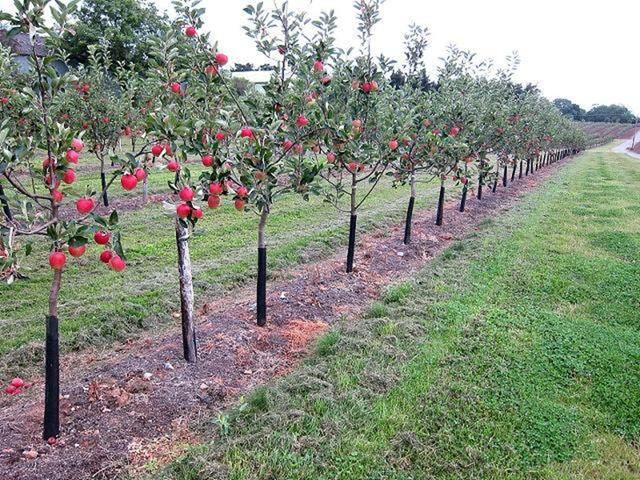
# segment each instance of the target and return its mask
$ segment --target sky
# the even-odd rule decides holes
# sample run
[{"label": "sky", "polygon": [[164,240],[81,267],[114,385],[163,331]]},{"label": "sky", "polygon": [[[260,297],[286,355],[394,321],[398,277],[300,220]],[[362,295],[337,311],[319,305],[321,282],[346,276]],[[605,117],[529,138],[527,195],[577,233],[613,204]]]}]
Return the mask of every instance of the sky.
[{"label": "sky", "polygon": [[[515,50],[520,54],[521,64],[516,80],[537,84],[544,95],[551,99],[562,97],[569,98],[587,110],[596,104],[623,104],[640,116],[640,43],[638,35],[640,20],[640,0],[609,0],[602,2],[587,0],[540,0],[524,2],[516,0],[459,0],[455,1],[386,0],[382,7],[382,21],[375,28],[373,45],[376,54],[382,53],[399,60],[403,59],[403,36],[411,22],[427,26],[431,33],[431,42],[426,57],[427,69],[434,73],[449,43],[473,51],[483,58],[493,58],[498,65],[504,63],[504,58]],[[206,8],[205,27],[219,43],[219,48],[230,56],[230,62],[264,64],[266,59],[256,54],[252,43],[241,28],[246,22],[246,15],[242,10],[250,0],[202,0],[201,6]],[[355,11],[350,0],[288,0],[293,9],[304,10],[314,17],[321,11],[335,9],[339,24],[338,45],[357,47]],[[154,5],[171,13],[170,0],[155,0]],[[265,7],[274,0],[264,0]]]},{"label": "sky", "polygon": [[[382,7],[382,20],[374,30],[373,53],[403,60],[403,36],[411,22],[427,26],[431,32],[430,43],[425,59],[428,71],[433,78],[449,44],[476,52],[480,58],[493,59],[498,65],[503,64],[505,57],[515,51],[519,53],[521,64],[515,80],[536,84],[547,98],[568,98],[587,110],[597,104],[623,104],[640,116],[640,44],[638,33],[640,22],[640,0],[538,0],[525,2],[516,0],[386,0]],[[249,62],[259,65],[269,60],[257,54],[253,44],[242,29],[247,17],[243,10],[252,0],[201,0],[201,6],[206,9],[205,28],[219,44],[219,49],[229,55],[231,64]],[[357,46],[355,11],[350,0],[288,0],[292,9],[305,11],[314,18],[323,10],[335,10],[339,22],[338,45],[345,48]],[[160,10],[172,13],[171,0],[150,0]],[[0,0],[0,8],[10,8],[11,0]],[[275,0],[263,0],[266,7]]]}]

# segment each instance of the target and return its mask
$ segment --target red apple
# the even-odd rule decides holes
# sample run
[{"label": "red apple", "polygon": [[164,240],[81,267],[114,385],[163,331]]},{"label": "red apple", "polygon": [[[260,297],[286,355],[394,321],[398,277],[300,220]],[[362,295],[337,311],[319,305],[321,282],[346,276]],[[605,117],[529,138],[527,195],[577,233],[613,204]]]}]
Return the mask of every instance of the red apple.
[{"label": "red apple", "polygon": [[451,136],[455,136],[460,132],[460,128],[456,126],[452,127],[451,128],[449,131],[449,135]]},{"label": "red apple", "polygon": [[297,119],[296,120],[296,125],[301,128],[306,126],[309,124],[309,120],[303,115],[299,115]]},{"label": "red apple", "polygon": [[147,174],[145,170],[142,168],[137,168],[134,172],[134,174],[135,178],[139,181],[143,181],[147,178]]},{"label": "red apple", "polygon": [[156,157],[160,156],[164,150],[164,146],[161,144],[155,144],[152,148],[151,150],[152,154]]},{"label": "red apple", "polygon": [[91,212],[95,208],[95,203],[93,199],[89,197],[82,197],[76,201],[76,208],[79,213],[83,215]]},{"label": "red apple", "polygon": [[67,184],[72,184],[74,183],[76,179],[76,175],[74,170],[73,169],[69,169],[64,172],[64,173],[62,177],[62,181]]},{"label": "red apple", "polygon": [[213,164],[214,159],[213,158],[211,155],[206,155],[204,156],[203,156],[201,161],[202,161],[203,166],[207,167],[211,167]]},{"label": "red apple", "polygon": [[81,245],[83,246],[77,247],[69,246],[68,249],[69,254],[73,257],[77,258],[82,256],[86,252],[87,246],[85,245]]},{"label": "red apple", "polygon": [[192,217],[196,219],[200,219],[203,217],[203,213],[202,209],[198,207],[194,207],[192,211]]},{"label": "red apple", "polygon": [[218,52],[215,56],[215,60],[218,65],[223,66],[227,64],[228,60],[228,56],[223,53]]},{"label": "red apple", "polygon": [[240,132],[241,137],[244,138],[253,138],[253,132],[251,128],[249,127],[243,127]]},{"label": "red apple", "polygon": [[293,146],[294,144],[295,143],[288,139],[283,142],[283,147],[285,151],[289,151]]},{"label": "red apple", "polygon": [[239,211],[243,210],[245,206],[245,201],[241,199],[236,199],[234,202],[234,207]]},{"label": "red apple", "polygon": [[19,389],[11,385],[9,385],[4,390],[6,394],[11,395],[15,395],[20,393]]},{"label": "red apple", "polygon": [[190,216],[192,208],[187,204],[183,203],[181,204],[180,204],[176,207],[176,211],[177,215],[181,218],[186,218]]},{"label": "red apple", "polygon": [[170,85],[170,88],[173,93],[179,94],[181,91],[181,87],[180,83],[176,82],[172,82]]},{"label": "red apple", "polygon": [[194,196],[194,192],[190,187],[186,186],[180,190],[179,194],[179,198],[184,202],[188,202],[193,200]]},{"label": "red apple", "polygon": [[210,76],[214,76],[218,74],[218,70],[216,66],[211,64],[205,67],[205,74],[209,75]]},{"label": "red apple", "polygon": [[241,186],[236,189],[236,194],[241,197],[246,197],[248,194],[248,190],[245,186]]},{"label": "red apple", "polygon": [[366,94],[370,93],[372,89],[372,87],[371,82],[363,82],[361,86],[361,90]]},{"label": "red apple", "polygon": [[69,163],[78,164],[79,158],[79,154],[77,151],[73,150],[68,150],[65,155],[65,157]]},{"label": "red apple", "polygon": [[322,61],[320,60],[316,60],[313,65],[313,68],[315,72],[320,72],[324,71],[324,65]]},{"label": "red apple", "polygon": [[63,197],[63,193],[56,189],[52,191],[52,197],[55,203],[59,203],[62,201]]},{"label": "red apple", "polygon": [[185,30],[186,37],[187,36],[191,38],[195,37],[197,35],[197,31],[195,27],[193,26],[188,26]]},{"label": "red apple", "polygon": [[210,195],[207,200],[208,207],[214,209],[212,208],[217,208],[220,204],[220,197],[217,195]]},{"label": "red apple", "polygon": [[22,388],[25,384],[25,382],[20,377],[16,377],[11,380],[10,385],[16,388]]},{"label": "red apple", "polygon": [[335,153],[331,152],[329,152],[326,157],[328,162],[330,163],[334,163],[336,159],[336,157]]},{"label": "red apple", "polygon": [[109,264],[110,268],[117,272],[119,272],[123,271],[126,267],[126,263],[117,255],[113,255],[109,262]]},{"label": "red apple", "polygon": [[77,138],[74,138],[71,142],[71,148],[77,152],[81,152],[84,147],[84,144],[81,139]]},{"label": "red apple", "polygon": [[218,131],[215,136],[216,140],[220,141],[224,140],[226,136],[224,132],[220,131]]},{"label": "red apple", "polygon": [[108,264],[114,255],[114,253],[110,250],[105,250],[103,251],[102,251],[99,257],[100,261],[103,263]]},{"label": "red apple", "polygon": [[105,245],[109,242],[110,238],[110,233],[106,231],[97,231],[94,235],[94,240],[97,244],[101,245]]},{"label": "red apple", "polygon": [[212,195],[220,195],[224,192],[224,188],[222,184],[219,182],[214,182],[210,184],[209,189],[209,193]]},{"label": "red apple", "polygon": [[125,173],[121,178],[121,184],[124,190],[130,191],[136,188],[137,184],[138,184],[138,180],[136,176],[129,173]]},{"label": "red apple", "polygon": [[172,172],[175,172],[179,170],[180,168],[180,166],[178,162],[174,160],[173,160],[167,163],[167,169]]},{"label": "red apple", "polygon": [[66,257],[64,253],[58,251],[54,251],[49,254],[49,263],[51,268],[55,270],[61,270],[64,266],[66,262]]},{"label": "red apple", "polygon": [[391,139],[393,140],[389,141],[389,146],[390,150],[394,151],[395,150],[398,148],[398,141],[395,139]]}]

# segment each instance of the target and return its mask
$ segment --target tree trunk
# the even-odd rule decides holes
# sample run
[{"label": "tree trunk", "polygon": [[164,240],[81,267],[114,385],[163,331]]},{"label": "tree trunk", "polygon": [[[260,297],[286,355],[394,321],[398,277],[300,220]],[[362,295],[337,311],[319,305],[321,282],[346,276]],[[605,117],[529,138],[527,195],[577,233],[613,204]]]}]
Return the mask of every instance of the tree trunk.
[{"label": "tree trunk", "polygon": [[267,272],[267,250],[265,232],[266,224],[269,212],[268,209],[264,209],[261,213],[258,230],[258,263],[257,286],[257,325],[262,326],[266,325],[267,315],[266,294]]},{"label": "tree trunk", "polygon": [[437,226],[441,226],[443,223],[443,213],[445,193],[445,189],[444,180],[441,180],[441,184],[437,208],[436,222],[435,222]]},{"label": "tree trunk", "polygon": [[525,176],[528,176],[530,168],[530,161],[528,158],[526,161],[526,167]]},{"label": "tree trunk", "polygon": [[103,193],[103,202],[105,207],[109,207],[109,201],[108,197],[107,188],[106,176],[104,171],[101,171],[100,175],[101,179],[101,185]]},{"label": "tree trunk", "polygon": [[480,200],[482,199],[483,186],[484,182],[484,175],[483,171],[484,167],[484,162],[482,159],[480,162],[480,171],[478,175],[478,184],[477,199]]},{"label": "tree trunk", "polygon": [[411,190],[409,202],[406,215],[405,228],[403,244],[407,245],[410,243],[411,239],[412,217],[416,195],[416,180],[415,171],[412,171],[410,179],[410,184]]},{"label": "tree trunk", "polygon": [[188,229],[181,225],[179,220],[176,218],[176,241],[178,252],[178,264],[180,291],[181,310],[183,345],[184,357],[187,362],[194,363],[197,361],[197,353],[196,336],[194,314],[194,297],[191,262],[188,242],[189,236]]},{"label": "tree trunk", "polygon": [[512,169],[511,180],[512,184],[514,182],[517,168],[517,164],[514,159],[514,161]]},{"label": "tree trunk", "polygon": [[346,272],[350,274],[353,270],[355,251],[356,225],[357,225],[356,202],[357,186],[356,175],[352,174],[351,202],[350,207],[350,219],[349,236],[347,257]]},{"label": "tree trunk", "polygon": [[58,297],[61,285],[62,271],[57,269],[53,273],[53,278],[50,290],[49,299],[49,311],[46,321],[45,362],[45,399],[44,414],[43,437],[46,440],[52,437],[57,437],[60,432],[59,407],[59,337],[58,314]]},{"label": "tree trunk", "polygon": [[521,179],[523,175],[523,163],[522,158],[519,162],[519,171],[518,178]]},{"label": "tree trunk", "polygon": [[464,184],[463,186],[462,193],[459,210],[460,212],[464,212],[466,203],[468,189],[468,185]]},{"label": "tree trunk", "polygon": [[2,204],[2,208],[5,216],[8,220],[12,220],[13,219],[11,210],[10,209],[2,184],[0,182],[0,203]]}]

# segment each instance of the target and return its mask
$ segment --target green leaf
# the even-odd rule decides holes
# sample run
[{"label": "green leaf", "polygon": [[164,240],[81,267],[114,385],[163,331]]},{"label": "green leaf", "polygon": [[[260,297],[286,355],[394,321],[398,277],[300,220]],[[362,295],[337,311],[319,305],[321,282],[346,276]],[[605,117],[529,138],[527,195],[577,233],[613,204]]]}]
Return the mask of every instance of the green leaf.
[{"label": "green leaf", "polygon": [[116,210],[114,210],[111,214],[109,218],[109,226],[113,227],[114,226],[118,224],[118,220],[119,220],[118,214]]}]

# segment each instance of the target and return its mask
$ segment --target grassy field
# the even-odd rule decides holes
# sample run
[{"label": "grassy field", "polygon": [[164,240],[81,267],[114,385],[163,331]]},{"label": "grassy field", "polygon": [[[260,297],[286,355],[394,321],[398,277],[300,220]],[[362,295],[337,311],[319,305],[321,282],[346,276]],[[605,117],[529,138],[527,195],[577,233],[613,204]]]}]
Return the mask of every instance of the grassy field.
[{"label": "grassy field", "polygon": [[[96,260],[101,250],[93,244],[82,259],[70,259],[64,273],[60,310],[62,347],[66,350],[102,344],[136,334],[147,328],[163,326],[175,321],[171,314],[179,310],[175,236],[172,218],[165,215],[161,204],[155,203],[135,211],[123,212],[120,217],[128,259],[128,268],[121,274],[111,272]],[[205,212],[205,217],[199,224],[191,243],[197,303],[201,303],[234,287],[255,279],[257,216],[251,213],[239,213],[232,208],[231,201],[227,200],[219,210]],[[24,369],[39,366],[44,336],[44,319],[51,275],[47,262],[47,246],[43,243],[36,246],[24,266],[29,278],[9,286],[0,283],[2,306],[0,313],[0,370],[5,377],[15,374],[25,374]],[[268,223],[269,265],[272,275],[302,261],[327,256],[347,242],[348,216],[337,212],[318,197],[306,202],[292,194],[277,203]],[[408,187],[396,189],[385,179],[361,209],[359,217],[359,230],[364,231],[376,225],[402,221],[408,198]],[[436,185],[420,186],[417,208],[434,208],[436,200]],[[151,175],[150,191],[166,191],[166,181],[174,175],[166,171]],[[82,190],[87,182],[95,186],[99,185],[99,177],[94,168],[92,174],[79,177],[78,184]],[[84,155],[81,167],[95,167],[98,161]],[[118,184],[113,190],[113,197],[122,197],[125,193]],[[140,187],[127,195],[141,195]]]},{"label": "grassy field", "polygon": [[381,302],[373,305],[364,319],[346,321],[320,339],[311,358],[291,375],[253,392],[239,406],[203,427],[212,443],[194,447],[155,479],[372,479],[473,478],[496,479],[637,479],[640,473],[640,346],[640,163],[636,160],[600,150],[589,152],[565,168],[547,185],[526,197],[514,211],[484,224],[478,233],[456,243],[410,282],[392,287]]}]

